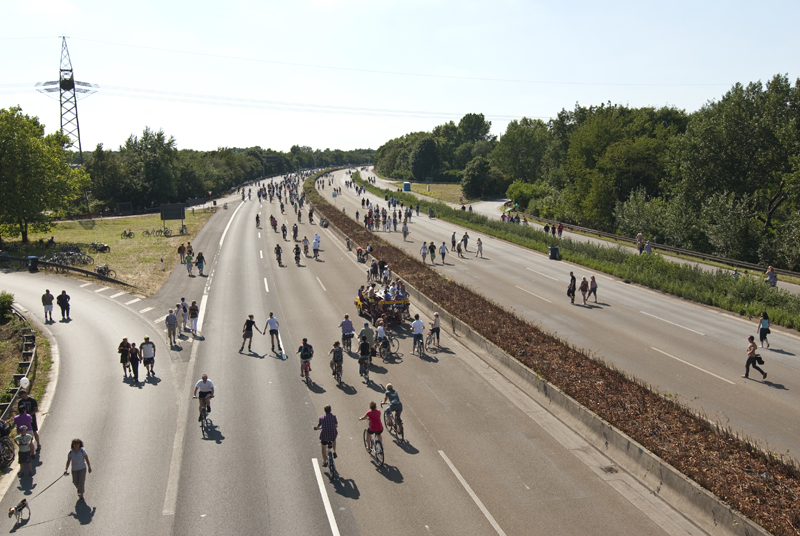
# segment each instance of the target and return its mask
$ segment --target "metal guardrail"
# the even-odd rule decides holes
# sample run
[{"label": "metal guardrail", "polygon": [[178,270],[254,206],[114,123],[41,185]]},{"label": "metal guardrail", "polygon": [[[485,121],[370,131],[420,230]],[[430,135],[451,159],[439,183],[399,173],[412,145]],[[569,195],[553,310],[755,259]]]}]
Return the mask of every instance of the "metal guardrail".
[{"label": "metal guardrail", "polygon": [[[707,260],[753,270],[765,271],[766,267],[761,265],[717,256],[661,244],[658,244],[651,241],[651,246],[656,249],[694,257],[704,260]],[[565,223],[555,220],[551,220],[526,214],[531,219],[541,223],[553,224],[558,225],[560,222],[566,230],[573,230],[629,243],[635,246],[635,239],[623,236]],[[774,268],[776,274],[796,277],[800,278],[800,272]],[[511,211],[522,213],[521,211]]]},{"label": "metal guardrail", "polygon": [[[89,270],[87,270],[73,266],[49,262],[39,259],[37,262],[38,265],[48,268],[61,269],[73,271],[85,275],[92,276],[103,281],[115,283],[134,288],[134,285],[129,284],[120,280],[111,278]],[[0,256],[0,262],[9,261],[16,262],[20,262],[26,265],[28,264],[28,259],[24,258],[7,256]]]},{"label": "metal guardrail", "polygon": [[[15,390],[10,400],[6,403],[0,403],[0,408],[3,412],[0,415],[0,420],[7,420],[19,395],[20,384],[20,380],[28,375],[36,358],[36,336],[33,328],[28,327],[24,329],[22,334],[23,340],[23,347],[21,359],[14,375],[14,380]],[[11,312],[30,327],[30,324],[24,316],[12,306]]]}]

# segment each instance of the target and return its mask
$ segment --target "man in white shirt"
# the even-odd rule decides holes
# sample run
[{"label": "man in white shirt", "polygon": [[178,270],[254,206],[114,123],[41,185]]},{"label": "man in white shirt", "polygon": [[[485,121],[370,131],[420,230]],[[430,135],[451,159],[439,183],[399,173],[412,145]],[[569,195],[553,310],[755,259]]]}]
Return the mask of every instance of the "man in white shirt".
[{"label": "man in white shirt", "polygon": [[[202,406],[205,402],[208,414],[211,412],[210,403],[210,398],[214,396],[214,385],[208,378],[206,374],[203,374],[201,380],[196,383],[193,396],[199,399],[199,407],[202,408]],[[203,420],[200,416],[198,420]],[[198,394],[198,389],[199,391],[199,397]]]},{"label": "man in white shirt", "polygon": [[139,349],[142,357],[142,361],[146,368],[148,376],[155,376],[154,369],[153,371],[156,349],[154,343],[150,340],[148,336],[144,336],[144,341],[140,345]]},{"label": "man in white shirt", "polygon": [[415,321],[412,323],[413,337],[412,354],[414,349],[419,345],[418,355],[422,352],[423,340],[424,322],[419,319],[419,314],[415,314]]},{"label": "man in white shirt", "polygon": [[445,261],[445,257],[447,252],[449,251],[445,244],[445,242],[442,242],[442,244],[439,249],[440,254],[442,258],[442,265],[446,264]]},{"label": "man in white shirt", "polygon": [[318,254],[320,242],[318,238],[315,234],[315,238],[312,244],[313,256],[316,259],[318,259]]},{"label": "man in white shirt", "polygon": [[263,335],[267,333],[267,328],[269,331],[272,349],[274,352],[275,346],[275,340],[279,341],[278,342],[278,350],[282,351],[280,343],[278,328],[279,328],[279,324],[277,320],[273,315],[273,312],[270,312],[263,331]]}]

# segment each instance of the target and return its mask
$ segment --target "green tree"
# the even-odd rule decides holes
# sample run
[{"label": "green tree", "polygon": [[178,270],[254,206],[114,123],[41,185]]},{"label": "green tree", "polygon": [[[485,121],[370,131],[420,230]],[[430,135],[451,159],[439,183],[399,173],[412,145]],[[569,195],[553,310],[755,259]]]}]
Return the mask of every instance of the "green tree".
[{"label": "green tree", "polygon": [[489,157],[491,164],[499,169],[507,176],[522,180],[523,182],[532,183],[542,177],[545,153],[550,141],[550,137],[547,126],[543,121],[523,117],[520,121],[514,120],[508,124],[506,131]]},{"label": "green tree", "polygon": [[122,199],[121,194],[124,194],[121,190],[123,180],[120,160],[117,154],[110,150],[104,150],[102,143],[98,143],[94,151],[87,158],[84,168],[91,178],[91,191],[95,198],[108,202],[114,202]]},{"label": "green tree", "polygon": [[0,198],[0,229],[4,234],[21,235],[24,243],[28,242],[29,227],[38,232],[49,230],[52,219],[52,212],[65,208],[82,194],[84,189],[89,187],[90,179],[83,169],[72,169],[67,162],[67,148],[71,144],[69,138],[60,131],[44,136],[44,127],[37,118],[24,115],[19,107],[7,109],[0,109]]},{"label": "green tree", "polygon": [[418,141],[411,154],[411,172],[416,180],[420,182],[427,177],[433,177],[438,171],[440,167],[440,161],[435,140],[429,136]]},{"label": "green tree", "polygon": [[469,113],[462,117],[458,124],[459,138],[459,143],[470,142],[476,142],[484,140],[493,140],[494,138],[490,135],[491,127],[491,121],[486,121],[484,114],[479,114]]},{"label": "green tree", "polygon": [[162,129],[155,132],[146,127],[141,137],[131,135],[120,150],[120,157],[123,164],[127,182],[132,190],[130,201],[139,206],[151,207],[159,204],[177,201],[177,152],[175,139],[171,137],[167,138]]},{"label": "green tree", "polygon": [[509,186],[505,177],[498,169],[492,168],[488,160],[485,156],[477,156],[467,164],[462,177],[461,184],[463,194],[468,198],[474,199],[503,193]]}]

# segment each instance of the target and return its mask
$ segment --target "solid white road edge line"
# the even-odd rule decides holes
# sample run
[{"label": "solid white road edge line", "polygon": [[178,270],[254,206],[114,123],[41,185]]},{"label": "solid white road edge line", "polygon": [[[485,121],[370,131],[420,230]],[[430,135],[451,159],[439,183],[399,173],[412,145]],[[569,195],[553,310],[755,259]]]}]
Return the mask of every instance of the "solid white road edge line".
[{"label": "solid white road edge line", "polygon": [[643,311],[639,312],[651,317],[665,322],[675,326],[692,332],[697,334],[701,336],[705,336],[703,333],[670,321]]},{"label": "solid white road edge line", "polygon": [[324,291],[328,291],[327,290],[324,285],[319,278],[320,277],[316,277],[316,278]]},{"label": "solid white road edge line", "polygon": [[244,203],[241,203],[234,211],[227,225],[226,226],[220,239],[219,246],[221,248],[223,244],[225,238],[231,224],[234,218],[234,217],[237,213],[244,205]]},{"label": "solid white road edge line", "polygon": [[312,458],[312,463],[321,495],[325,510],[333,536],[341,536],[332,510],[327,492],[325,489],[319,464],[317,458]]},{"label": "solid white road edge line", "polygon": [[468,493],[495,530],[499,536],[506,536],[504,532],[489,512],[460,473],[442,450],[438,450],[440,454],[451,470]]},{"label": "solid white road edge line", "polygon": [[265,276],[264,280],[264,284],[266,292],[269,292],[268,281],[267,283],[267,279]]},{"label": "solid white road edge line", "polygon": [[200,308],[198,316],[197,329],[197,333],[201,333],[206,309],[208,294],[204,293],[201,300]]},{"label": "solid white road edge line", "polygon": [[684,360],[681,359],[659,349],[654,347],[650,348],[669,357],[687,365],[701,371],[706,373],[730,384],[735,385],[735,382],[729,380],[704,369]]},{"label": "solid white road edge line", "polygon": [[521,287],[517,286],[515,287],[518,288],[518,289],[528,293],[549,303],[551,303],[553,302],[549,300],[532,292],[525,289]]}]

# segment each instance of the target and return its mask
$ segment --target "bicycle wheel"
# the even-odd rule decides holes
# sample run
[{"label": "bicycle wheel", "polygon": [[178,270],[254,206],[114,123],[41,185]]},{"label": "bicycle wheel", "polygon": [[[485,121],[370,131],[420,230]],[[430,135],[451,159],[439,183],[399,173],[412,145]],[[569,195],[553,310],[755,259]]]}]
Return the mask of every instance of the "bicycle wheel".
[{"label": "bicycle wheel", "polygon": [[107,277],[114,279],[116,279],[116,272],[113,270],[109,270],[106,274]]},{"label": "bicycle wheel", "polygon": [[380,356],[384,362],[386,362],[388,358],[389,354],[389,349],[381,343],[380,350]]},{"label": "bicycle wheel", "polygon": [[172,230],[168,228],[165,228],[163,231],[163,235],[166,237],[170,237],[172,234]]},{"label": "bicycle wheel", "polygon": [[384,411],[383,417],[384,419],[384,428],[391,433],[392,431],[392,421],[388,411]]},{"label": "bicycle wheel", "polygon": [[163,231],[159,229],[160,230],[155,230],[153,234],[154,234],[159,237],[163,235]]},{"label": "bicycle wheel", "polygon": [[14,458],[14,450],[13,443],[8,437],[4,437],[0,446],[0,467],[5,468],[9,466],[13,462]]},{"label": "bicycle wheel", "polygon": [[92,256],[88,255],[83,255],[81,262],[84,264],[92,264],[94,263],[94,259]]},{"label": "bicycle wheel", "polygon": [[384,462],[384,453],[382,443],[379,439],[375,445],[375,451],[374,455],[375,459],[379,465],[379,466],[383,466]]},{"label": "bicycle wheel", "polygon": [[150,237],[151,235],[151,234],[148,230],[144,230],[142,233],[143,236]]},{"label": "bicycle wheel", "polygon": [[367,429],[365,429],[363,435],[364,439],[364,443],[365,449],[369,452],[371,451],[370,436],[370,435]]},{"label": "bicycle wheel", "polygon": [[398,354],[400,346],[399,340],[395,338],[392,338],[390,343],[391,347],[391,353],[396,354],[394,355]]},{"label": "bicycle wheel", "polygon": [[328,459],[329,469],[331,480],[334,480],[338,478],[338,472],[335,466],[335,462],[333,457],[332,455],[332,451],[328,450]]}]

